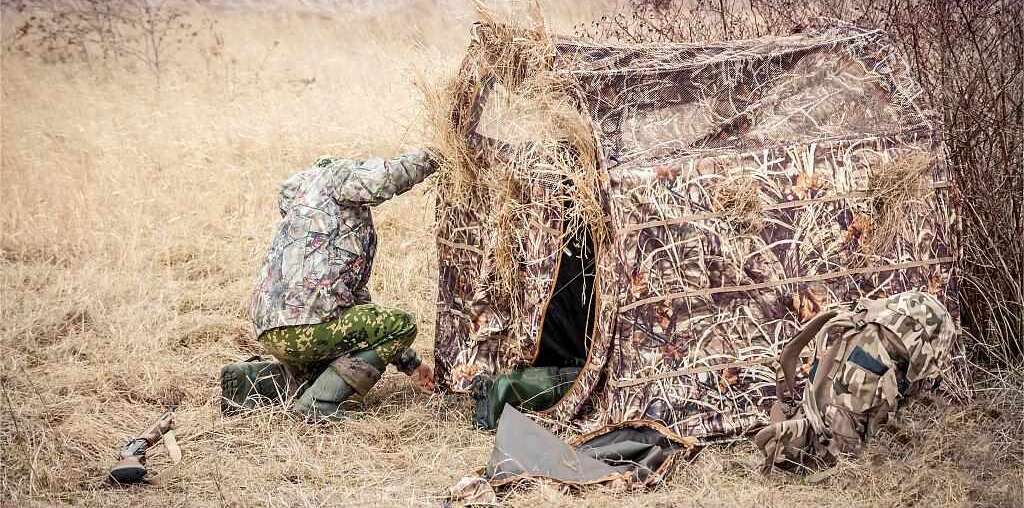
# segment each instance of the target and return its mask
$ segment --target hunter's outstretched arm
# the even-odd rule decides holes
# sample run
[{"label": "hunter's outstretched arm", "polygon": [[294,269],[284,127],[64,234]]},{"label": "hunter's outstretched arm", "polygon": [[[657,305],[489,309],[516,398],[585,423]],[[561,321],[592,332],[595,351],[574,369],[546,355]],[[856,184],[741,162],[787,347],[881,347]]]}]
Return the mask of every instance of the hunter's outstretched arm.
[{"label": "hunter's outstretched arm", "polygon": [[437,165],[435,158],[427,151],[421,150],[389,159],[376,158],[360,162],[326,158],[317,161],[317,166],[323,167],[324,189],[343,205],[377,205],[407,191],[436,171]]}]

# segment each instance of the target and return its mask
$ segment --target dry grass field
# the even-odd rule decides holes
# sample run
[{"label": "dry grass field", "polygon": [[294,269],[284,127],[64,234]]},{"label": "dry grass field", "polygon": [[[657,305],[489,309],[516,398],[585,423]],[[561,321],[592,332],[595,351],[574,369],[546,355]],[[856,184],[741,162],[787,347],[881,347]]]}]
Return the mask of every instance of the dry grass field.
[{"label": "dry grass field", "polygon": [[[231,9],[195,11],[194,20],[215,19],[215,34],[201,31],[168,56],[158,78],[145,66],[81,62],[47,63],[5,48],[2,64],[2,165],[0,191],[0,505],[205,506],[373,506],[438,505],[449,485],[486,462],[493,437],[470,428],[468,404],[460,398],[418,393],[403,375],[390,371],[351,420],[332,426],[309,426],[272,410],[245,418],[222,418],[218,411],[219,366],[260,352],[245,315],[253,275],[271,234],[278,183],[323,153],[359,157],[394,154],[424,142],[422,107],[415,79],[440,80],[460,59],[474,17],[467,5],[403,2],[404,8],[348,8],[331,14]],[[588,491],[578,497],[544,485],[512,493],[506,500],[512,506],[785,506],[1020,506],[1024,484],[1024,450],[1019,418],[996,393],[969,407],[928,400],[911,405],[903,420],[882,434],[859,461],[841,465],[834,476],[814,486],[792,476],[763,477],[758,471],[760,457],[749,443],[704,451],[661,486],[649,492]],[[420,320],[416,348],[430,358],[433,330],[436,262],[432,232],[433,196],[429,183],[376,210],[381,246],[370,287],[376,301],[412,310]],[[184,461],[173,465],[161,446],[150,453],[151,484],[117,489],[103,482],[118,445],[175,403]],[[554,31],[567,31],[602,14],[605,4],[567,2],[545,8]],[[5,11],[3,35],[8,41],[17,17]]]}]

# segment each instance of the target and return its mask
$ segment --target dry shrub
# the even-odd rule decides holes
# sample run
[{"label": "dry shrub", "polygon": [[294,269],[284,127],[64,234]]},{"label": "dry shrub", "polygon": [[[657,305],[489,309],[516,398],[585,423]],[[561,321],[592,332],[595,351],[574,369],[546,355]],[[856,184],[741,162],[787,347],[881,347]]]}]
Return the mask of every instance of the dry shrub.
[{"label": "dry shrub", "polygon": [[958,258],[961,315],[972,357],[980,368],[1019,377],[1024,374],[1024,200],[1024,25],[1019,20],[1020,2],[993,0],[872,0],[849,2],[842,0],[814,0],[806,2],[787,0],[627,0],[611,15],[577,29],[579,35],[633,42],[667,41],[692,42],[786,34],[839,20],[885,31],[909,61],[914,79],[920,84],[919,101],[942,126],[942,137],[948,158],[947,163],[961,213],[961,254]]},{"label": "dry shrub", "polygon": [[28,56],[36,56],[49,63],[84,63],[90,67],[104,67],[108,70],[131,70],[132,66],[140,64],[149,71],[159,84],[167,67],[175,62],[174,54],[188,46],[196,45],[202,40],[222,40],[211,17],[192,20],[185,6],[176,2],[145,0],[79,0],[72,2],[57,0],[13,0],[6,8],[25,16],[18,23],[10,40],[5,42],[5,50],[18,52]]},{"label": "dry shrub", "polygon": [[624,0],[616,11],[588,24],[577,27],[577,34],[589,38],[610,39],[631,43],[664,42],[704,42],[769,34],[770,29],[761,27],[756,18],[752,18],[748,2],[732,0]]}]

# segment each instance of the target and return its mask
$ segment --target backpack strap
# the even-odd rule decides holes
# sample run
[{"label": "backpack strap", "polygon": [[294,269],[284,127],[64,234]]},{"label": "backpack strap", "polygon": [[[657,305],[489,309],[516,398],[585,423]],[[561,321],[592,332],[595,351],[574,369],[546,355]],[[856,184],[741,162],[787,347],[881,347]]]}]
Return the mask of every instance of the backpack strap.
[{"label": "backpack strap", "polygon": [[796,369],[799,362],[800,354],[827,322],[837,315],[838,311],[834,310],[820,314],[811,320],[784,348],[779,359],[781,379],[777,379],[776,392],[777,398],[771,410],[771,421],[781,421],[791,416],[794,408],[792,404],[796,389]]},{"label": "backpack strap", "polygon": [[829,329],[839,327],[847,329],[860,329],[864,324],[862,312],[842,312],[836,316],[820,328],[816,336],[816,354],[819,362],[813,376],[805,390],[802,405],[804,413],[815,432],[819,436],[826,442],[830,440],[832,436],[824,421],[824,416],[826,408],[831,401],[830,392],[833,380],[829,377],[836,362],[836,356],[846,343],[845,337],[836,341],[830,348],[826,349]]}]

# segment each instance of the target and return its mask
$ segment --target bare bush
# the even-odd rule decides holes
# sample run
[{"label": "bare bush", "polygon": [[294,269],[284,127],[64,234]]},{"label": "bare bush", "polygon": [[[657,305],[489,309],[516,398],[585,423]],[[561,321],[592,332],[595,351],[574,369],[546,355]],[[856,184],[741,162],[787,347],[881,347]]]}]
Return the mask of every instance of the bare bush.
[{"label": "bare bush", "polygon": [[578,35],[636,43],[659,41],[691,42],[792,33],[835,20],[886,31],[905,54],[922,89],[923,104],[942,122],[943,139],[962,217],[960,272],[960,307],[972,357],[981,368],[1024,373],[1024,215],[1024,83],[1024,26],[1018,20],[1021,2],[1013,0],[870,0],[855,2],[838,0],[627,0],[615,13],[587,26],[578,27]]},{"label": "bare bush", "polygon": [[17,13],[21,17],[6,48],[28,56],[36,56],[48,63],[83,62],[91,67],[124,64],[140,64],[151,73],[159,86],[164,71],[175,54],[201,37],[208,35],[219,41],[213,22],[206,18],[195,23],[180,5],[164,0],[56,0],[44,1],[16,0],[9,5],[9,12]]},{"label": "bare bush", "polygon": [[615,40],[632,43],[655,42],[700,42],[767,35],[774,32],[761,20],[757,19],[747,3],[734,0],[625,0],[615,12],[587,25],[577,27],[577,34],[588,38]]}]

